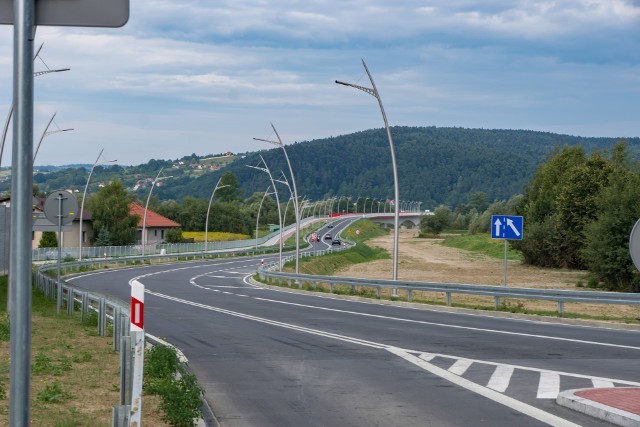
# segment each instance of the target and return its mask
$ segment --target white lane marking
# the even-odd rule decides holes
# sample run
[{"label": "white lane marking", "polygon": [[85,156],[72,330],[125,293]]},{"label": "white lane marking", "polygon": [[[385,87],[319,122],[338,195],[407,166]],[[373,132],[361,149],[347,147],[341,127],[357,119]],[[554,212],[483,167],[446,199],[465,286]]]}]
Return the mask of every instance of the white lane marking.
[{"label": "white lane marking", "polygon": [[459,386],[488,398],[496,402],[553,426],[562,427],[578,427],[578,425],[497,392],[488,388],[479,385],[429,363],[424,359],[411,354],[409,350],[399,348],[375,342],[305,327],[267,319],[193,302],[147,290],[148,294],[176,302],[237,317],[287,329],[368,347],[386,350],[418,366],[427,371]]},{"label": "white lane marking", "polygon": [[583,340],[534,334],[489,329],[455,325],[401,318],[360,312],[316,306],[276,300],[258,297],[253,297],[257,300],[275,303],[334,312],[370,317],[403,322],[458,329],[491,333],[526,337],[551,340],[577,343],[582,344],[621,348],[636,350],[640,350],[640,347]]},{"label": "white lane marking", "polygon": [[421,353],[419,356],[421,359],[426,361],[429,362],[435,358],[436,356],[435,354],[427,353]]},{"label": "white lane marking", "polygon": [[248,295],[240,294],[236,294],[237,296],[242,297],[250,297]]},{"label": "white lane marking", "polygon": [[282,322],[275,321],[268,319],[232,311],[220,308],[190,301],[151,291],[147,289],[145,293],[172,301],[188,305],[237,317],[284,328],[312,334],[365,346],[381,349],[387,348],[385,345],[369,341],[351,337],[299,326]]},{"label": "white lane marking", "polygon": [[457,375],[463,375],[466,371],[472,364],[473,363],[472,361],[468,359],[460,358],[451,366],[448,369],[448,371]]},{"label": "white lane marking", "polygon": [[537,396],[538,399],[556,399],[558,394],[560,390],[560,377],[558,374],[549,372],[542,371],[540,374]]},{"label": "white lane marking", "polygon": [[494,371],[486,387],[499,392],[505,392],[510,382],[512,375],[514,371],[514,367],[506,365],[498,365]]},{"label": "white lane marking", "polygon": [[598,378],[593,378],[592,381],[594,388],[612,388],[615,386],[614,383],[615,382],[603,380]]},{"label": "white lane marking", "polygon": [[413,355],[402,349],[388,346],[387,351],[388,351],[429,372],[470,391],[478,394],[491,400],[552,426],[563,427],[579,427],[579,425],[559,417],[490,389],[479,385],[456,375],[444,369],[435,366],[414,355]]}]

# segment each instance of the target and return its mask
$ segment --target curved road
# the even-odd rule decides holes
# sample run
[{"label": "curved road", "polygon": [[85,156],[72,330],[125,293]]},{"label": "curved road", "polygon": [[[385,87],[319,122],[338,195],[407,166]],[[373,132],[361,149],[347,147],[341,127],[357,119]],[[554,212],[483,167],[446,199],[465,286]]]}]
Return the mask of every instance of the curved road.
[{"label": "curved road", "polygon": [[[326,426],[597,426],[603,423],[555,404],[555,397],[561,390],[599,386],[640,386],[640,336],[639,332],[501,318],[480,314],[470,314],[346,299],[330,295],[304,293],[255,285],[248,279],[260,264],[260,258],[250,257],[92,272],[72,279],[74,284],[129,300],[129,282],[135,278],[145,285],[145,330],[176,345],[187,357],[221,426],[299,427]],[[347,223],[337,224],[333,229],[322,229],[319,234],[335,234]]]}]

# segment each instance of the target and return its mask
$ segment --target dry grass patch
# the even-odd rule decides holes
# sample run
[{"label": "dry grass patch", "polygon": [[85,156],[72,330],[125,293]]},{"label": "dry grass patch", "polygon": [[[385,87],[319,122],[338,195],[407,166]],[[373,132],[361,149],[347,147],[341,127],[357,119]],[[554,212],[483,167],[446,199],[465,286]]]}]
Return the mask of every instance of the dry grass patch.
[{"label": "dry grass patch", "polygon": [[[69,427],[91,426],[95,427],[111,427],[112,406],[119,404],[119,353],[112,349],[112,337],[99,337],[95,326],[83,325],[77,317],[56,316],[54,305],[34,294],[34,310],[32,318],[31,362],[32,368],[30,394],[30,425],[36,427],[40,426]],[[9,425],[9,341],[0,341],[0,425]],[[143,419],[146,425],[169,426],[160,419],[158,398],[153,396],[143,396]],[[1,307],[6,307],[6,302],[0,301]],[[0,311],[0,315],[5,319],[6,313]],[[1,390],[6,392],[3,398]]]}]

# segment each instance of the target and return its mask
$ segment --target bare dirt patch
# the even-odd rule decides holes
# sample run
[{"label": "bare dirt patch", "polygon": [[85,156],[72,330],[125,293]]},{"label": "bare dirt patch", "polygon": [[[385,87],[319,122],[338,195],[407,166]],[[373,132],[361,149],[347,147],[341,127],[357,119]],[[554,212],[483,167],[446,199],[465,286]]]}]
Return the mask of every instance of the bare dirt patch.
[{"label": "bare dirt patch", "polygon": [[[412,281],[458,283],[500,286],[504,286],[504,264],[502,260],[459,249],[443,246],[440,239],[427,239],[417,238],[417,232],[413,230],[401,230],[399,246],[398,279]],[[586,271],[541,268],[525,265],[517,261],[507,261],[507,286],[534,288],[580,290],[589,290],[577,287],[577,283],[586,283]],[[564,309],[566,313],[574,313],[625,321],[631,321],[640,316],[640,308],[629,306],[566,303]],[[392,279],[392,259],[385,259],[351,266],[346,270],[335,273],[340,276],[387,279]],[[557,310],[557,305],[554,301],[514,300],[507,300],[507,305],[523,309],[553,311]],[[493,298],[453,295],[453,302],[473,306],[484,306],[491,307],[495,304]],[[384,248],[391,253],[393,249],[393,236],[391,234],[368,241],[369,245]],[[444,293],[414,293],[413,298],[445,302]]]}]

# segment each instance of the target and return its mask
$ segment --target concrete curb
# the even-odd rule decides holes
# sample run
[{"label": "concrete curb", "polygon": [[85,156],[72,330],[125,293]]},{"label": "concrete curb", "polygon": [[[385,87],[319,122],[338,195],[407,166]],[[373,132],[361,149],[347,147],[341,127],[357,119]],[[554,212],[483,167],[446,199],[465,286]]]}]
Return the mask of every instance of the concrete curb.
[{"label": "concrete curb", "polygon": [[575,395],[576,392],[589,389],[574,389],[561,392],[555,401],[560,405],[619,426],[630,427],[640,427],[640,416],[581,397]]}]

